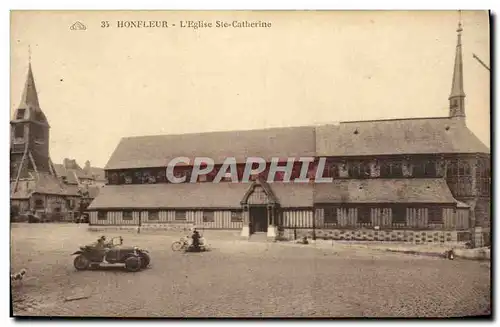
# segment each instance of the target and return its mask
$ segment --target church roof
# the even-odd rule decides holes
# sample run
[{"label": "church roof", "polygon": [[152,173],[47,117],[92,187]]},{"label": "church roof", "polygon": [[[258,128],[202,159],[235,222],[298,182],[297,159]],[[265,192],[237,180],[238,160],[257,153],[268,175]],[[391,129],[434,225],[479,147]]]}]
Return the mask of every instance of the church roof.
[{"label": "church roof", "polygon": [[443,118],[421,118],[344,122],[337,125],[327,125],[316,128],[317,156],[360,156],[416,154],[485,153],[490,153],[489,149],[460,121],[452,118],[445,117]]},{"label": "church roof", "polygon": [[49,126],[48,121],[44,113],[40,108],[38,96],[32,69],[30,62],[24,89],[21,98],[18,108],[14,114],[13,121],[20,120],[32,120],[37,121],[44,124],[44,125]]},{"label": "church roof", "polygon": [[311,126],[239,131],[214,132],[191,134],[132,137],[122,138],[104,169],[115,169],[163,167],[174,157],[210,157],[218,164],[222,163],[226,157],[235,157],[238,162],[244,163],[247,157],[256,156],[266,159],[273,157],[338,156],[362,156],[385,155],[418,154],[489,153],[489,149],[461,122],[452,118],[422,118],[343,122],[336,125]]},{"label": "church roof", "polygon": [[39,106],[39,102],[33,74],[31,64],[30,62],[28,69],[28,72],[26,80],[19,107],[26,108],[29,106],[32,107],[38,108]]},{"label": "church roof", "polygon": [[236,131],[214,132],[191,134],[148,136],[122,138],[104,169],[117,169],[147,167],[164,167],[172,159],[178,157],[210,157],[218,164],[223,163],[227,157],[235,157],[237,161],[244,163],[248,157],[255,156],[267,159],[274,157],[283,157],[314,156],[315,150],[314,127],[291,127],[287,128],[275,128],[255,130]]}]

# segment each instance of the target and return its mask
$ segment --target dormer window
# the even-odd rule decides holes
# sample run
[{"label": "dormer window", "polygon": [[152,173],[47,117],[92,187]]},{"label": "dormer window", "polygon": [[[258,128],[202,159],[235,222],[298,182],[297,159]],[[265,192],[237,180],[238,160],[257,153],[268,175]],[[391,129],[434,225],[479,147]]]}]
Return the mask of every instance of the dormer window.
[{"label": "dormer window", "polygon": [[18,109],[16,115],[16,119],[21,120],[19,119],[24,119],[25,113],[26,110],[24,109]]}]

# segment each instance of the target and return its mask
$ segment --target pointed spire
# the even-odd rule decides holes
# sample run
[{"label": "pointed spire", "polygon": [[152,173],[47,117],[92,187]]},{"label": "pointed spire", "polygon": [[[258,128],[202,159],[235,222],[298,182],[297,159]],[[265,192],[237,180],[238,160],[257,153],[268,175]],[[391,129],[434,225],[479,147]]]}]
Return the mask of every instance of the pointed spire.
[{"label": "pointed spire", "polygon": [[36,108],[39,108],[39,104],[37,92],[33,75],[32,69],[31,62],[30,62],[26,81],[24,89],[20,103],[20,107],[27,108],[28,106]]},{"label": "pointed spire", "polygon": [[450,107],[450,117],[464,117],[465,115],[464,100],[465,96],[463,78],[463,70],[462,47],[462,32],[461,11],[457,31],[457,42],[453,75],[451,92],[449,97]]}]

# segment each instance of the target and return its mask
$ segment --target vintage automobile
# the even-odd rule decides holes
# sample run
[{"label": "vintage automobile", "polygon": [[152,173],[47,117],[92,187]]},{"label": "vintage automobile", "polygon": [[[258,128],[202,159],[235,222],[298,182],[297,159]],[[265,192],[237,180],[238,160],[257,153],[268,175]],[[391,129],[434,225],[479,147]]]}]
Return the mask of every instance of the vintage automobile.
[{"label": "vintage automobile", "polygon": [[121,236],[113,238],[108,242],[105,241],[105,237],[101,237],[102,244],[98,244],[99,241],[91,245],[81,246],[79,250],[73,253],[72,255],[77,255],[74,260],[74,267],[78,270],[86,270],[95,267],[100,267],[106,265],[124,265],[127,271],[136,272],[149,266],[151,259],[148,251],[134,246],[123,246],[123,239]]}]

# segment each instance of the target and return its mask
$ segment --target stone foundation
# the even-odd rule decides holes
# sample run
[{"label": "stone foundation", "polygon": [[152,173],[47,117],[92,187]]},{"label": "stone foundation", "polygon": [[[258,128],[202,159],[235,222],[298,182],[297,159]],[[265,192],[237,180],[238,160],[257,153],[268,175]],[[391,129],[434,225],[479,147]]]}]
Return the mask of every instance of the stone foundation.
[{"label": "stone foundation", "polygon": [[[457,231],[439,231],[425,230],[421,231],[411,230],[382,230],[364,229],[354,230],[326,229],[319,229],[314,231],[317,239],[338,240],[374,241],[409,242],[407,243],[422,244],[445,243],[457,243]],[[285,229],[283,232],[283,238],[290,240],[299,239],[305,236],[312,238],[313,234],[313,229]]]}]

